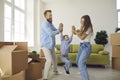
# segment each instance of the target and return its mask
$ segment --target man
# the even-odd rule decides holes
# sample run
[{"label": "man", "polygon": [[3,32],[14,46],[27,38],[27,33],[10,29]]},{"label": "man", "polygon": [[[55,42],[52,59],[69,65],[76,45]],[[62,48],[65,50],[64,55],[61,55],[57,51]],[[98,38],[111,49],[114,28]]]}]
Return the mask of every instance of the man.
[{"label": "man", "polygon": [[47,80],[48,78],[49,69],[50,69],[52,63],[53,65],[53,70],[54,68],[53,72],[56,74],[58,74],[57,67],[57,62],[55,50],[55,44],[56,44],[55,40],[55,36],[61,32],[62,32],[63,28],[62,23],[59,24],[59,29],[56,29],[52,23],[52,11],[51,10],[47,10],[44,12],[44,16],[46,20],[42,23],[41,28],[41,46],[45,56],[46,60],[44,71],[43,80]]}]

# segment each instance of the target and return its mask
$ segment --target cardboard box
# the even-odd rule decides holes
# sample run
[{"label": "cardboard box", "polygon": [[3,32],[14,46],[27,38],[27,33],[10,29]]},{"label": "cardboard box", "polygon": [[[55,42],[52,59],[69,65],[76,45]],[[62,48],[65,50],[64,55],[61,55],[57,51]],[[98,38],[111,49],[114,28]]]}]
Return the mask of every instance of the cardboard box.
[{"label": "cardboard box", "polygon": [[40,50],[40,57],[45,57],[44,54],[43,50],[41,48]]},{"label": "cardboard box", "polygon": [[33,54],[29,53],[28,57],[31,58],[32,58],[33,61],[40,61],[39,54]]},{"label": "cardboard box", "polygon": [[0,74],[0,80],[2,80],[1,73]]},{"label": "cardboard box", "polygon": [[41,62],[30,62],[28,65],[28,69],[26,71],[26,80],[36,80],[42,78],[42,69],[43,71],[42,66],[43,66]]},{"label": "cardboard box", "polygon": [[120,45],[112,45],[112,57],[119,57],[120,59]]},{"label": "cardboard box", "polygon": [[116,70],[120,70],[120,58],[112,58],[112,68]]},{"label": "cardboard box", "polygon": [[11,76],[15,74],[20,72],[21,71],[26,69],[27,67],[28,59],[28,55],[27,57],[28,52],[27,49],[24,48],[24,49],[20,47],[26,46],[24,47],[27,47],[26,42],[19,42],[19,44],[16,44],[16,42],[0,42],[0,67],[2,70],[5,76],[6,75],[11,75]]},{"label": "cardboard box", "polygon": [[111,45],[120,45],[120,33],[115,33],[110,35],[110,39]]},{"label": "cardboard box", "polygon": [[4,45],[17,45],[16,49],[14,50],[23,50],[28,51],[28,43],[26,42],[0,42],[0,47],[2,47]]},{"label": "cardboard box", "polygon": [[14,45],[14,43],[12,42],[0,42],[0,48],[4,45]]},{"label": "cardboard box", "polygon": [[36,62],[32,61],[28,64],[28,67],[26,71],[26,80],[34,80],[42,78],[42,75],[45,63],[46,59],[44,58],[39,58],[39,61]]},{"label": "cardboard box", "polygon": [[15,42],[14,44],[18,46],[16,49],[17,50],[23,50],[28,51],[28,46],[27,42]]},{"label": "cardboard box", "polygon": [[6,75],[2,76],[2,80],[25,80],[25,71],[22,71],[14,75],[10,76],[11,75]]}]

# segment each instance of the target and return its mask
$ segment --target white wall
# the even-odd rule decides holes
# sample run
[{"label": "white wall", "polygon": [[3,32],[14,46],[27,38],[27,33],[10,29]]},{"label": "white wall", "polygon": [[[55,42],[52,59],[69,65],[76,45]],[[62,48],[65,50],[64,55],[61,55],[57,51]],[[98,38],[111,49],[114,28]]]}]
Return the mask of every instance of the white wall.
[{"label": "white wall", "polygon": [[[48,0],[46,4],[45,10],[46,9],[51,9],[53,12],[53,18],[55,26],[57,27],[60,22],[63,22],[64,24],[64,34],[70,34],[71,32],[71,26],[74,25],[78,27],[79,29],[80,24],[80,20],[81,16],[86,14],[90,15],[94,29],[94,33],[96,33],[98,31],[102,30],[106,30],[108,34],[108,35],[114,32],[116,27],[117,27],[117,18],[116,5],[116,1],[114,0]],[[79,39],[75,37],[74,38],[73,43],[76,44],[80,43],[79,42]],[[59,36],[55,37],[57,38],[57,43],[61,43],[60,42]],[[94,37],[92,40],[92,43],[94,43]],[[94,35],[95,37],[95,34]]]},{"label": "white wall", "polygon": [[[58,27],[58,25],[60,22],[64,23],[64,34],[69,34],[70,36],[71,30],[71,26],[73,25],[77,26],[78,29],[80,26],[80,20],[81,16],[86,15],[86,14],[90,16],[91,18],[92,23],[93,25],[94,31],[94,35],[91,41],[91,43],[95,44],[94,39],[97,31],[104,30],[106,30],[108,34],[109,37],[110,35],[110,34],[115,32],[115,28],[117,27],[117,17],[116,4],[116,0],[41,0],[43,1],[47,4],[45,4],[45,9],[51,9],[53,12],[53,22],[56,27]],[[112,53],[112,51],[110,43],[109,43],[105,46],[105,50],[110,51],[108,52]],[[79,44],[80,41],[79,40],[75,35],[74,38],[72,42],[74,44]],[[56,37],[56,40],[57,44],[60,44],[60,38],[58,34]],[[108,39],[109,40],[110,36]]]},{"label": "white wall", "polygon": [[40,51],[40,17],[41,19],[40,14],[40,9],[41,1],[39,0],[34,0],[34,9],[33,14],[34,12],[34,17],[33,22],[34,20],[34,26],[33,24],[34,28],[34,46],[33,47],[29,47],[29,49],[30,51],[35,50],[38,52]]},{"label": "white wall", "polygon": [[34,9],[35,4],[34,6],[35,2],[34,0],[26,0],[26,22],[25,20],[26,24],[26,40],[30,42],[28,42],[29,44],[27,45],[32,46],[35,44],[34,39],[34,31],[35,33],[34,29],[35,31],[34,26],[34,17],[35,19],[34,12],[35,14]]},{"label": "white wall", "polygon": [[35,50],[39,52],[40,50],[40,26],[44,19],[43,13],[45,9],[44,10],[45,5],[44,2],[43,2],[40,0],[34,0],[34,46],[33,47],[29,47],[29,49],[30,51]]},{"label": "white wall", "polygon": [[40,0],[40,25],[44,20],[44,13],[43,15],[45,8],[45,3]]}]

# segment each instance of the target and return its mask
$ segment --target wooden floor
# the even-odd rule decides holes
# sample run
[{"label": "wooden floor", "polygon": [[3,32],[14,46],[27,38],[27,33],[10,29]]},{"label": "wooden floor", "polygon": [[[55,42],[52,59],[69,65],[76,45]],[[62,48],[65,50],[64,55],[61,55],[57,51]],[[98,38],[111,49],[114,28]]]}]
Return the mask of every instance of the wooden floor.
[{"label": "wooden floor", "polygon": [[[88,67],[89,77],[90,75],[90,80],[120,80],[120,71],[114,70],[113,70],[110,68],[96,67]],[[58,66],[58,70],[63,74],[58,75],[54,75],[52,71],[52,68],[50,71],[48,80],[82,80],[82,79],[79,72],[78,68],[76,67],[75,66],[70,69],[71,74],[69,76],[65,74],[64,68],[62,66]],[[43,79],[39,79],[37,80],[41,80]]]}]

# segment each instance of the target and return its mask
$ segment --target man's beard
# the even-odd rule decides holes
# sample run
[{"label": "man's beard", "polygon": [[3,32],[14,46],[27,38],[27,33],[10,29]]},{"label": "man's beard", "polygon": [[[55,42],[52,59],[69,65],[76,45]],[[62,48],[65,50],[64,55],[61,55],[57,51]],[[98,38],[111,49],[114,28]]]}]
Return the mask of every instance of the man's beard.
[{"label": "man's beard", "polygon": [[52,20],[48,19],[46,20],[51,23],[52,23]]}]

